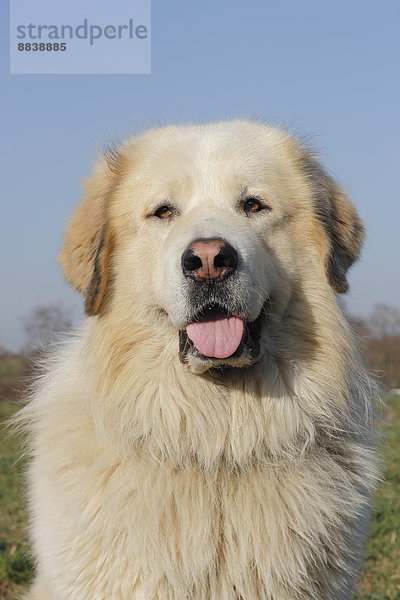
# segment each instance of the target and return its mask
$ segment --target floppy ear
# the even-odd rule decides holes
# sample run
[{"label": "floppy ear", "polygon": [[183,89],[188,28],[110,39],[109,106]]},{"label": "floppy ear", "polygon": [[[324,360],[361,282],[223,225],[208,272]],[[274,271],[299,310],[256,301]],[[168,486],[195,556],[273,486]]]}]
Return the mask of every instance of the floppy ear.
[{"label": "floppy ear", "polygon": [[347,270],[359,257],[364,235],[364,227],[353,205],[342,190],[336,183],[322,168],[312,156],[307,155],[305,165],[306,170],[314,189],[314,205],[317,216],[322,224],[330,242],[330,250],[326,258],[326,271],[329,282],[337,293],[347,292],[349,285],[346,278]]},{"label": "floppy ear", "polygon": [[105,157],[95,166],[91,175],[84,183],[85,196],[81,203],[76,207],[66,228],[64,236],[64,244],[60,251],[58,259],[64,270],[65,276],[68,282],[85,295],[85,310],[88,315],[97,315],[101,310],[110,278],[111,262],[114,243],[114,237],[108,219],[108,205],[115,175],[111,171]]}]

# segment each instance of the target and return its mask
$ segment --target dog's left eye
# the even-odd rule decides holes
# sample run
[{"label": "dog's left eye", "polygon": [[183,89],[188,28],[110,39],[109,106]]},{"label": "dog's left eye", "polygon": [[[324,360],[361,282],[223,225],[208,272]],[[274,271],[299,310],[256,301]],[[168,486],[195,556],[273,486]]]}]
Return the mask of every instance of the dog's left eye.
[{"label": "dog's left eye", "polygon": [[255,198],[248,198],[244,203],[243,207],[246,213],[255,213],[259,212],[265,208],[266,208],[259,199]]},{"label": "dog's left eye", "polygon": [[154,216],[155,216],[161,219],[166,219],[172,216],[173,212],[171,208],[167,205],[164,205],[160,207],[154,212]]}]

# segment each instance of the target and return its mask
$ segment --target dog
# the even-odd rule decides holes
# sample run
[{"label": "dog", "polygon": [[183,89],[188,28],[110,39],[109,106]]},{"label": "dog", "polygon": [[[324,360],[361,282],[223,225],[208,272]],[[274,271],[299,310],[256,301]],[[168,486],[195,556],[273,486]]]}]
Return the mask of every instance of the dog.
[{"label": "dog", "polygon": [[353,205],[310,150],[284,130],[260,123],[241,120],[204,125],[172,126],[147,131],[101,156],[84,185],[85,197],[72,214],[59,257],[67,280],[84,295],[87,319],[81,329],[50,357],[19,418],[29,430],[29,445],[32,457],[28,475],[32,545],[37,564],[37,577],[25,596],[27,600],[342,600],[352,597],[368,519],[369,499],[377,477],[373,411],[378,392],[365,367],[336,297],[347,290],[346,272],[360,253],[365,231]]}]

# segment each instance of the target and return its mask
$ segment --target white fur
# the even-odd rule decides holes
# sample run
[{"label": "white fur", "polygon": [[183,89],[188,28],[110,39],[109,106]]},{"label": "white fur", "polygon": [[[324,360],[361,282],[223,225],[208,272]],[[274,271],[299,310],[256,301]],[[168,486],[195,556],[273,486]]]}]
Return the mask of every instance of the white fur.
[{"label": "white fur", "polygon": [[[296,146],[284,133],[256,124],[240,123],[154,131],[124,146],[125,163],[111,200],[110,218],[119,235],[112,265],[114,276],[105,312],[88,318],[82,330],[50,359],[20,418],[29,426],[32,460],[29,475],[32,540],[38,563],[38,577],[26,600],[341,600],[350,599],[368,512],[368,499],[376,477],[369,411],[376,392],[358,354],[325,275],[324,253],[328,243],[311,205],[309,184],[293,156]],[[196,365],[179,363],[177,328],[184,328],[189,299],[183,295],[180,255],[195,237],[218,235],[238,247],[247,318],[254,321],[267,297],[275,298],[261,335],[261,357],[254,366],[200,372]],[[270,201],[273,210],[255,221],[235,210],[238,189],[251,186]],[[181,206],[181,215],[169,224],[144,218],[149,209],[167,197]]]}]

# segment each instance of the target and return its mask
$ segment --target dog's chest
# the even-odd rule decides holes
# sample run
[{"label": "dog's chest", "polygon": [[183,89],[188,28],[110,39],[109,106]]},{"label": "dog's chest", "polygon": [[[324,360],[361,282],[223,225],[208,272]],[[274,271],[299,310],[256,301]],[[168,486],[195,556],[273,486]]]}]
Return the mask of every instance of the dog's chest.
[{"label": "dog's chest", "polygon": [[234,588],[244,597],[261,598],[267,580],[272,592],[275,586],[280,599],[286,600],[287,583],[279,592],[283,580],[299,586],[308,563],[323,560],[321,543],[324,533],[324,514],[330,511],[339,498],[333,498],[323,507],[316,506],[310,494],[311,481],[316,477],[305,462],[289,473],[277,467],[252,467],[240,473],[223,469],[213,472],[205,472],[195,465],[181,469],[173,468],[150,457],[110,464],[105,455],[97,458],[89,467],[84,465],[59,470],[50,484],[58,500],[54,503],[48,493],[47,519],[51,519],[58,539],[54,541],[56,550],[50,567],[56,575],[61,597],[85,598],[85,590],[90,588],[93,599],[133,600],[137,598],[211,598],[228,600],[236,598]]}]

